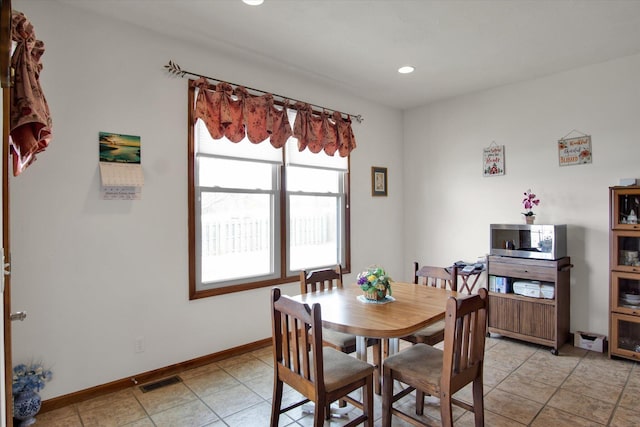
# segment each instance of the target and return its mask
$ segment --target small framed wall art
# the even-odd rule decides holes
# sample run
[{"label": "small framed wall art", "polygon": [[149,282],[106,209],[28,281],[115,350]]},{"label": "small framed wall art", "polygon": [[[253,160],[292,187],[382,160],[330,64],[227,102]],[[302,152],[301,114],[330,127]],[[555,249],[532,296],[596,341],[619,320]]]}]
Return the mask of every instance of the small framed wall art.
[{"label": "small framed wall art", "polygon": [[591,136],[584,134],[580,136],[571,138],[567,138],[567,136],[575,132],[582,133],[574,130],[558,141],[558,148],[559,166],[566,166],[592,163],[592,155]]},{"label": "small framed wall art", "polygon": [[372,196],[388,196],[387,187],[387,168],[383,167],[378,167],[374,166],[371,168],[372,190]]},{"label": "small framed wall art", "polygon": [[483,148],[483,177],[505,175],[505,168],[504,145],[498,145],[494,142],[492,142],[489,147]]}]

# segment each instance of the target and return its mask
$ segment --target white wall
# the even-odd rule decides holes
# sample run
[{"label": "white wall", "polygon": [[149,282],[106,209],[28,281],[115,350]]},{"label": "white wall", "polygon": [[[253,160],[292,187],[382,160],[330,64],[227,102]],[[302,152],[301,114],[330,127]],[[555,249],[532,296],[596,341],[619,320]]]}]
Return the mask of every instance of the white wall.
[{"label": "white wall", "polygon": [[[640,56],[633,56],[535,80],[460,97],[405,113],[405,210],[405,256],[444,265],[458,259],[473,260],[489,251],[489,223],[523,223],[521,201],[524,193],[529,187],[541,198],[541,205],[535,209],[537,224],[568,224],[568,252],[574,266],[571,273],[571,331],[582,330],[608,334],[608,305],[609,225],[608,187],[619,183],[620,178],[640,178],[640,120]],[[557,141],[574,129],[592,135],[593,164],[558,167]],[[493,142],[505,146],[505,176],[484,178],[482,174],[482,149]]]},{"label": "white wall", "polygon": [[[28,321],[13,325],[14,363],[38,358],[53,366],[54,379],[43,391],[44,400],[269,337],[268,288],[192,301],[188,301],[186,112],[187,80],[168,77],[162,67],[171,59],[189,70],[365,116],[364,124],[353,124],[358,147],[352,155],[352,268],[356,271],[374,262],[384,265],[391,273],[403,271],[402,240],[402,113],[339,92],[274,66],[246,63],[53,2],[23,0],[14,6],[25,13],[46,45],[41,81],[51,109],[54,137],[50,147],[25,174],[11,180],[11,224],[13,252],[13,306],[29,311]],[[106,201],[100,199],[98,160],[98,131],[140,135],[145,182],[141,201]],[[370,166],[389,167],[389,198],[370,197]],[[144,335],[146,352],[134,353],[134,339]],[[297,284],[284,286],[285,292],[296,293]]]}]

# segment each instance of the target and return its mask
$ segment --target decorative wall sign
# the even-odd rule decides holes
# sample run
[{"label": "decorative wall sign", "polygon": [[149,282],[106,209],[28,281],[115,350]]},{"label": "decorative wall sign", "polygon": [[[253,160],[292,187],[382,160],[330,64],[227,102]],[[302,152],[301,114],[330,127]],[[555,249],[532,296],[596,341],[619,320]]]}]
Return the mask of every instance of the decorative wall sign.
[{"label": "decorative wall sign", "polygon": [[592,163],[591,135],[582,134],[580,137],[567,138],[567,136],[576,131],[572,130],[569,134],[559,140],[558,141],[558,146],[559,166],[564,166],[580,164]]},{"label": "decorative wall sign", "polygon": [[504,144],[499,146],[493,141],[490,146],[483,149],[483,176],[496,176],[505,174]]},{"label": "decorative wall sign", "polygon": [[372,180],[372,196],[387,196],[387,168],[383,167],[375,167],[375,166],[371,168]]}]

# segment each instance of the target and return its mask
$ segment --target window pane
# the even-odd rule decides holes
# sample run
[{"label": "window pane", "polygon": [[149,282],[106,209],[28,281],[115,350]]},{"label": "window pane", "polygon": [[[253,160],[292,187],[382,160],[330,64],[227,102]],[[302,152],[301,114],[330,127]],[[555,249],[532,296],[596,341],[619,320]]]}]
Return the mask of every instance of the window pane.
[{"label": "window pane", "polygon": [[273,188],[272,171],[274,164],[217,158],[199,156],[199,185],[203,187],[212,187],[250,189],[270,190]]},{"label": "window pane", "polygon": [[203,283],[230,280],[241,278],[274,274],[274,265],[271,249],[273,246],[272,195],[267,194],[220,193],[201,193],[201,277]]},{"label": "window pane", "polygon": [[289,270],[296,271],[301,269],[334,265],[341,262],[341,251],[342,243],[339,238],[340,232],[338,221],[341,217],[338,197],[301,196],[294,195],[289,198],[290,219],[289,228],[290,234],[289,241],[290,257]]},{"label": "window pane", "polygon": [[[335,169],[339,169],[345,171],[348,169],[348,157],[340,157],[337,151],[332,157],[323,152],[317,153],[313,153],[306,149],[302,151],[299,151],[298,146],[298,139],[294,137],[290,137],[285,146],[287,161],[288,164],[293,165],[302,165],[323,167]],[[296,110],[288,110],[290,123],[295,123]]]},{"label": "window pane", "polygon": [[340,179],[342,172],[332,170],[328,170],[289,166],[287,169],[287,191],[300,191],[322,193],[336,193],[340,192]]},{"label": "window pane", "polygon": [[203,153],[214,154],[222,156],[233,157],[246,159],[265,160],[278,163],[282,163],[282,148],[278,149],[274,148],[271,144],[266,141],[264,143],[256,144],[251,143],[247,137],[237,143],[233,143],[225,137],[218,140],[212,139],[202,120],[198,119],[195,126],[196,148],[197,153]]}]

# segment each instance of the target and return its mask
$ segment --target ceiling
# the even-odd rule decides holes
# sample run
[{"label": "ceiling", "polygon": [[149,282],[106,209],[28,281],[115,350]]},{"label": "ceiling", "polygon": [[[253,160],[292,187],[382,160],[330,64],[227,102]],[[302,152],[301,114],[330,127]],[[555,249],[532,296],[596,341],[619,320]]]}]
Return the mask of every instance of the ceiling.
[{"label": "ceiling", "polygon": [[[267,0],[259,7],[248,6],[238,0],[57,0],[118,19],[195,44],[215,49],[236,58],[246,59],[271,67],[279,67],[381,104],[400,109],[407,109],[450,97],[535,78],[624,56],[640,53],[640,0],[377,0]],[[397,72],[399,66],[411,64],[417,69],[413,74],[402,75]],[[211,72],[190,69],[188,64],[179,64],[185,69],[206,74]]]}]

